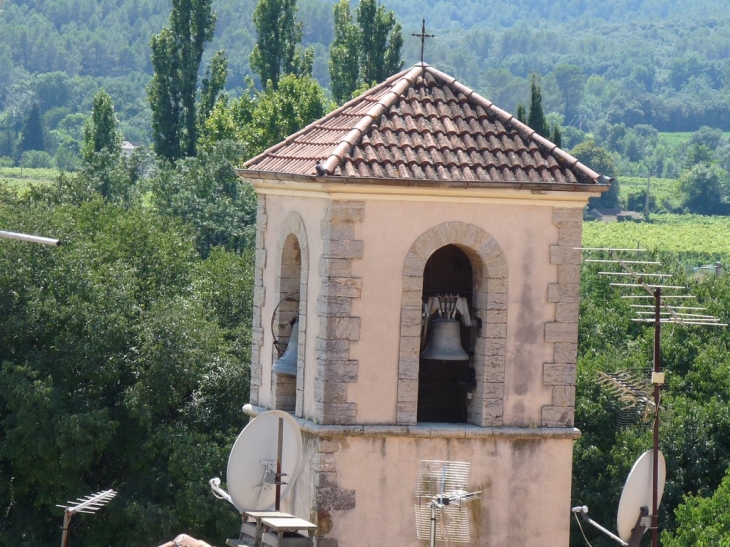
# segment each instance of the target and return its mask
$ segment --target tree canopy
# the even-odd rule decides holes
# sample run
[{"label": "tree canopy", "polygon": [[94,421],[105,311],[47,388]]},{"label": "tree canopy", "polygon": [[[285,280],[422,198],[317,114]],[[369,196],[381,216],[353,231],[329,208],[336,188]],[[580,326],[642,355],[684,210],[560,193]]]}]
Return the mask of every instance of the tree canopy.
[{"label": "tree canopy", "polygon": [[298,9],[296,0],[259,0],[253,15],[258,35],[257,42],[249,58],[251,68],[259,75],[262,85],[266,87],[270,81],[274,89],[278,88],[279,79],[286,74],[305,75],[311,74],[313,59],[313,50],[302,51],[299,45],[303,36],[303,24],[295,20]]},{"label": "tree canopy", "polygon": [[148,94],[152,110],[152,127],[156,153],[172,161],[182,157],[195,155],[197,143],[197,129],[196,104],[198,73],[205,45],[212,39],[215,26],[215,17],[211,8],[211,0],[173,0],[170,15],[169,25],[153,37],[150,43],[154,75],[148,87]]}]

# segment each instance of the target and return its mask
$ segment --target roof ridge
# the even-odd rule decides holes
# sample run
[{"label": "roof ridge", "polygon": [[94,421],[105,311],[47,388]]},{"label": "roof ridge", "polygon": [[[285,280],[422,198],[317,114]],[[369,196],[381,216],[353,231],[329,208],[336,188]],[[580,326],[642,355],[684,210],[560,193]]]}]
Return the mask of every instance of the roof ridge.
[{"label": "roof ridge", "polygon": [[267,154],[274,152],[285,146],[298,137],[298,136],[314,127],[322,125],[345,109],[350,107],[359,101],[361,102],[367,93],[375,92],[388,85],[413,69],[413,66],[393,75],[377,85],[367,90],[367,92],[351,99],[342,105],[328,113],[323,117],[309,124],[300,130],[288,136],[282,141],[266,149],[260,153],[244,162],[244,168]]},{"label": "roof ridge", "polygon": [[343,159],[345,154],[358,142],[367,128],[394,104],[397,99],[415,82],[418,76],[426,67],[419,64],[396,75],[399,79],[392,77],[384,82],[395,82],[391,89],[368,110],[358,122],[342,139],[327,159],[321,165],[328,174],[332,174]]}]

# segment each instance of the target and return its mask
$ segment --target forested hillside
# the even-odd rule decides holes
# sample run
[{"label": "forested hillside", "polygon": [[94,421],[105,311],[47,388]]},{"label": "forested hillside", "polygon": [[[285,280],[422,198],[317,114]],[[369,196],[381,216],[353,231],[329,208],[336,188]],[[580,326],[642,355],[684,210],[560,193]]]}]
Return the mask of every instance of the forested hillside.
[{"label": "forested hillside", "polygon": [[[528,101],[531,74],[538,74],[546,113],[553,113],[550,121],[570,127],[564,147],[573,147],[586,137],[578,128],[603,141],[614,124],[636,129],[635,139],[641,139],[650,128],[663,132],[695,131],[704,125],[730,131],[730,63],[730,21],[724,1],[710,0],[687,3],[663,1],[549,2],[541,0],[474,2],[419,2],[396,0],[389,4],[404,27],[406,65],[419,61],[420,41],[409,35],[419,29],[422,16],[437,38],[427,40],[424,60],[455,76],[510,112]],[[125,138],[136,144],[150,143],[150,113],[144,90],[151,76],[149,38],[163,26],[170,2],[162,0],[70,0],[66,1],[4,0],[0,24],[0,155],[19,161],[16,141],[34,103],[39,105],[45,139],[44,150],[55,159],[60,148],[62,168],[74,168],[74,162],[67,159],[78,152],[84,117],[90,113],[92,96],[101,86],[112,96]],[[227,86],[236,96],[243,91],[246,76],[253,75],[248,60],[257,36],[252,17],[255,1],[216,0],[213,5],[217,18],[214,40],[205,52],[203,67],[217,49],[226,49],[229,61]],[[328,52],[334,33],[331,0],[302,0],[297,17],[304,23],[303,46],[314,46],[313,74],[325,87],[329,86]],[[620,156],[634,163],[644,158],[644,142],[638,145],[621,145]],[[645,165],[642,171],[663,172],[663,165]],[[677,168],[664,174],[677,177]]]}]

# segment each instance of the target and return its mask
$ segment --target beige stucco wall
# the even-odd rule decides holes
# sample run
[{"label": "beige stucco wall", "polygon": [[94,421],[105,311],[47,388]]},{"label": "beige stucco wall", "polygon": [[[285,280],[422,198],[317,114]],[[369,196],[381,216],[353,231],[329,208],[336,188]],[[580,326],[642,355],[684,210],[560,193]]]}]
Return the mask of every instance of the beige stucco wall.
[{"label": "beige stucco wall", "polygon": [[[486,547],[521,546],[544,546],[546,538],[550,538],[551,545],[567,545],[570,499],[564,485],[570,481],[571,441],[542,442],[535,440],[508,441],[503,439],[478,440],[474,439],[455,440],[397,437],[393,438],[350,438],[342,451],[336,455],[339,487],[357,491],[357,503],[368,510],[360,512],[356,509],[333,516],[333,529],[331,534],[340,544],[364,547],[380,545],[416,545],[413,500],[419,461],[425,459],[464,461],[471,463],[470,485],[476,490],[482,490],[482,498],[472,506],[472,544]],[[356,538],[369,538],[366,543]]]},{"label": "beige stucco wall", "polygon": [[[552,362],[553,344],[544,340],[545,324],[555,319],[555,304],[548,301],[548,285],[557,282],[557,266],[550,261],[550,247],[558,242],[558,229],[553,223],[553,204],[527,201],[456,199],[441,200],[431,199],[407,200],[377,196],[365,200],[364,220],[354,225],[355,238],[363,242],[364,257],[352,261],[353,277],[362,280],[361,296],[352,300],[352,315],[360,318],[359,339],[350,343],[350,358],[358,362],[358,381],[347,384],[347,400],[356,404],[356,424],[396,423],[398,363],[403,266],[408,251],[421,234],[443,222],[460,222],[475,225],[495,239],[506,259],[508,275],[507,338],[505,377],[504,424],[525,427],[540,426],[542,407],[551,403],[552,388],[543,384],[543,364]],[[269,324],[277,302],[274,288],[278,269],[278,246],[282,236],[281,220],[293,212],[302,218],[309,248],[307,316],[303,417],[318,419],[314,399],[318,328],[317,304],[321,293],[320,260],[323,250],[322,226],[330,196],[266,194],[267,221],[264,242],[268,257],[262,280],[268,294],[262,310],[263,342],[261,354],[262,376],[259,404],[272,408],[271,388],[272,340]]]},{"label": "beige stucco wall", "polygon": [[[481,498],[469,505],[471,545],[483,547],[536,547],[569,545],[570,493],[572,440],[518,437],[466,438],[425,438],[414,436],[341,436],[319,439],[316,434],[304,433],[304,464],[292,493],[283,508],[302,518],[317,522],[327,537],[335,539],[340,547],[423,546],[417,538],[414,511],[414,494],[420,460],[445,460],[470,462],[469,491],[482,491]],[[314,470],[322,466],[336,474],[340,496],[351,496],[352,508],[346,510],[326,509],[313,513],[316,474]],[[317,451],[317,442],[325,442],[335,450],[324,463]]]},{"label": "beige stucco wall", "polygon": [[554,319],[555,307],[547,301],[547,284],[556,282],[557,268],[550,264],[550,245],[557,242],[557,229],[552,223],[552,207],[547,206],[425,201],[415,202],[366,200],[364,221],[356,226],[356,236],[365,242],[363,260],[353,262],[354,275],[363,279],[362,297],[353,303],[353,314],[361,317],[360,340],[353,345],[351,354],[360,363],[358,383],[351,385],[348,394],[351,400],[357,403],[357,423],[395,423],[398,347],[400,336],[400,302],[403,265],[409,249],[420,235],[436,225],[446,222],[463,222],[479,226],[496,240],[507,258],[509,288],[506,385],[504,416],[505,424],[524,426],[539,425],[542,405],[549,404],[553,393],[542,384],[542,364],[552,360],[552,345],[544,341],[544,324]]}]

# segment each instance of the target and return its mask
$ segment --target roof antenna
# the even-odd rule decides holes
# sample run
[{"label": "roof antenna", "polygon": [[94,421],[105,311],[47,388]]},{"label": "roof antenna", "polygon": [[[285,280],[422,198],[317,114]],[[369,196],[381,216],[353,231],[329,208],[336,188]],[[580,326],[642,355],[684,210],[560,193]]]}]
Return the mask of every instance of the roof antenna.
[{"label": "roof antenna", "polygon": [[426,34],[425,29],[425,18],[422,21],[422,30],[421,34],[412,33],[412,36],[421,38],[421,55],[420,59],[422,68],[424,67],[423,62],[424,64],[424,47],[426,38],[432,38],[436,36],[432,34]]}]

